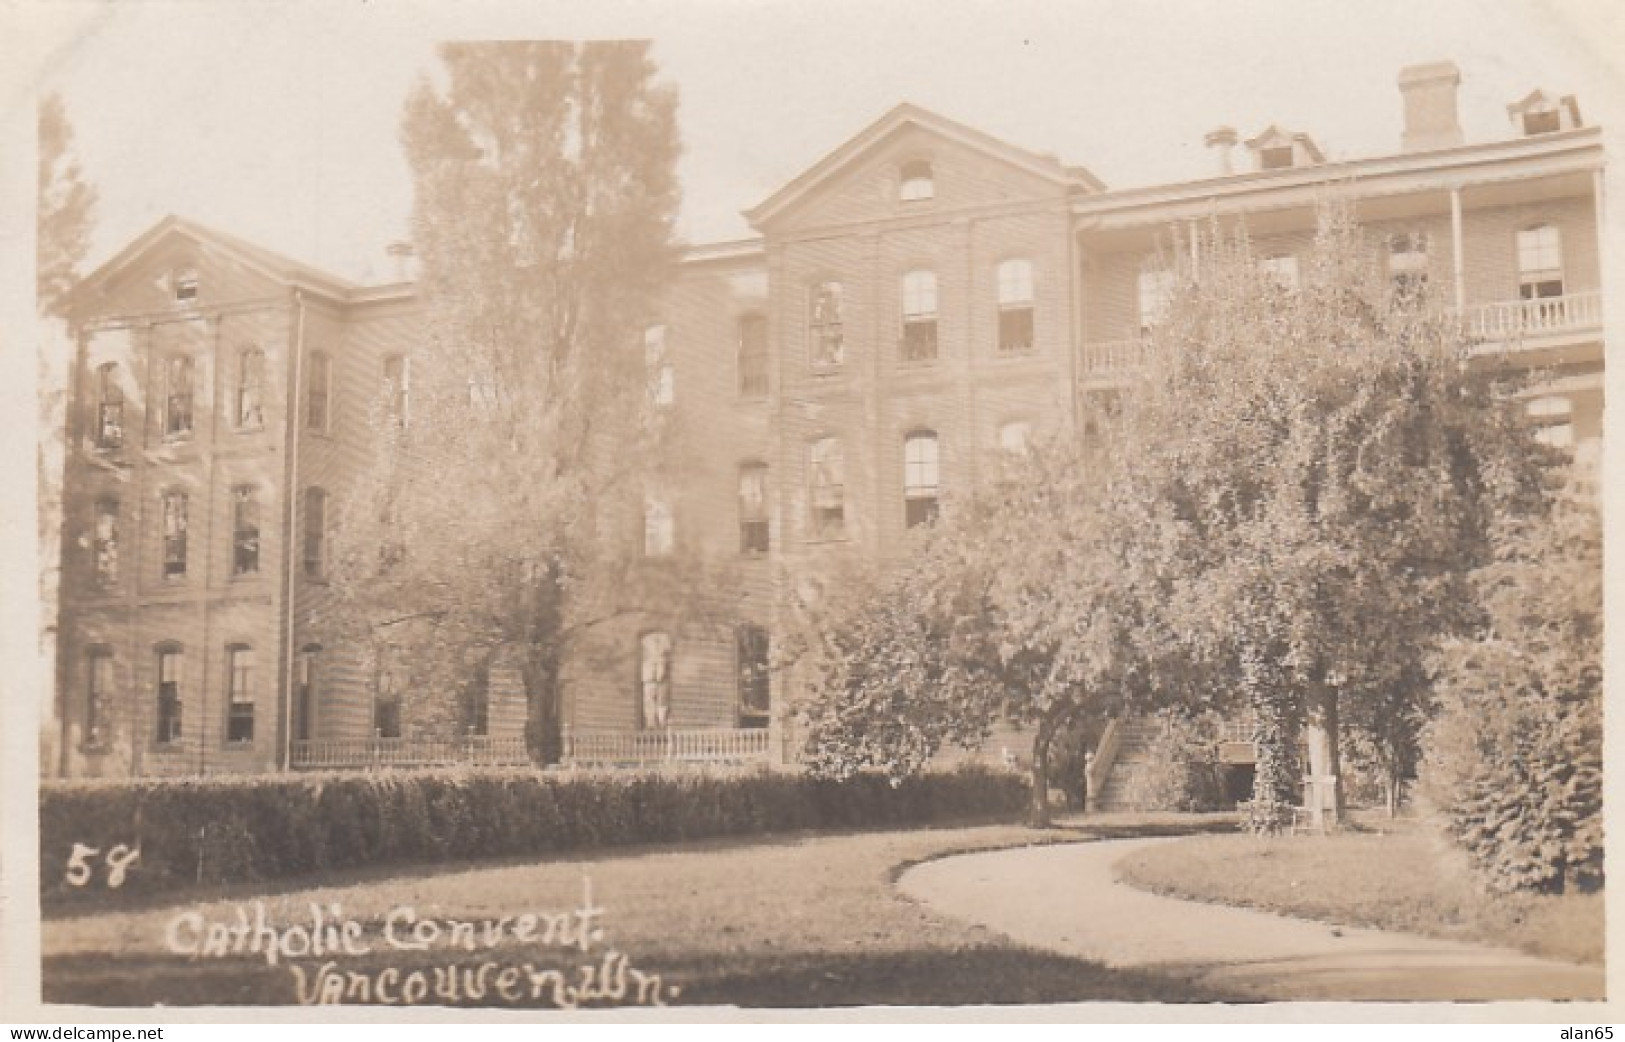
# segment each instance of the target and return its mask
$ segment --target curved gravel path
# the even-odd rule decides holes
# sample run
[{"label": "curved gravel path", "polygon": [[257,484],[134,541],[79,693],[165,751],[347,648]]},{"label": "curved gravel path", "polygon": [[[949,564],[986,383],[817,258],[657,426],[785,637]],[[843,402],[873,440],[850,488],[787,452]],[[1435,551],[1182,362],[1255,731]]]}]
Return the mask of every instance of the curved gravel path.
[{"label": "curved gravel path", "polygon": [[1165,839],[1131,839],[1020,848],[955,856],[911,867],[897,881],[903,893],[946,914],[996,930],[1022,942],[1118,967],[1161,972],[1171,976],[1170,1000],[1177,1000],[1178,981],[1195,981],[1221,992],[1259,1000],[1603,1000],[1606,980],[1602,968],[1543,960],[1514,951],[1362,928],[1339,927],[1260,912],[1153,895],[1116,882],[1111,866],[1129,853]]}]

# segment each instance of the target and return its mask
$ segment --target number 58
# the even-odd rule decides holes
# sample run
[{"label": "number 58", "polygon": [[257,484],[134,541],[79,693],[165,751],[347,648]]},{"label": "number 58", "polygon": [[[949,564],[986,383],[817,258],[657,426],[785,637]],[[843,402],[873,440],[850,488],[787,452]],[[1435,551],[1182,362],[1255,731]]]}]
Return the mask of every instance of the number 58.
[{"label": "number 58", "polygon": [[[100,849],[76,842],[69,858],[64,877],[68,885],[81,888],[91,882],[94,872],[90,860],[100,853]],[[108,870],[106,885],[110,888],[118,888],[123,884],[129,866],[140,857],[140,850],[120,843],[107,852],[104,860]]]}]

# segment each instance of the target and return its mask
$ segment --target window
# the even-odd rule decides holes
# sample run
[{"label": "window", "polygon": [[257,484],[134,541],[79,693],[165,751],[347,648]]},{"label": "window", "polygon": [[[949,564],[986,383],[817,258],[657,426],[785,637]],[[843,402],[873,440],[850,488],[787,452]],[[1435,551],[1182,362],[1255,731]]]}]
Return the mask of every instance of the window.
[{"label": "window", "polygon": [[199,277],[195,269],[186,268],[177,270],[173,277],[173,288],[174,300],[179,303],[188,303],[196,300],[199,287]]},{"label": "window", "polygon": [[839,439],[828,437],[813,442],[810,452],[810,480],[812,515],[812,533],[815,538],[842,538],[845,534],[844,491],[844,457]]},{"label": "window", "polygon": [[237,576],[257,575],[259,571],[260,539],[259,505],[255,488],[249,486],[239,486],[233,489],[233,554],[232,575]]},{"label": "window", "polygon": [[644,520],[644,555],[650,557],[670,556],[674,546],[674,517],[670,503],[663,497],[650,495],[645,501]]},{"label": "window", "polygon": [[644,334],[645,356],[649,399],[652,406],[659,407],[671,406],[674,398],[674,371],[667,349],[666,327],[662,324],[647,327]]},{"label": "window", "polygon": [[403,679],[397,652],[392,648],[386,647],[379,650],[379,661],[373,709],[373,728],[375,737],[389,739],[400,738],[402,734],[402,701]]},{"label": "window", "polygon": [[738,713],[740,727],[760,728],[767,727],[771,709],[771,697],[769,667],[769,635],[765,629],[754,625],[742,625],[736,632],[736,654],[738,674]]},{"label": "window", "polygon": [[1522,118],[1524,134],[1527,136],[1555,132],[1561,129],[1560,113],[1556,108],[1544,111],[1533,111],[1524,113]]},{"label": "window", "polygon": [[811,293],[809,317],[810,355],[813,366],[838,366],[844,361],[843,323],[843,292],[841,282],[828,281],[817,284]]},{"label": "window", "polygon": [[97,408],[94,429],[94,439],[96,447],[102,449],[113,449],[121,447],[123,441],[124,423],[124,394],[119,382],[117,363],[109,362],[99,366],[96,371],[96,392]]},{"label": "window", "polygon": [[1137,283],[1140,327],[1142,333],[1148,332],[1166,319],[1171,303],[1175,282],[1174,272],[1161,268],[1146,268],[1140,272]]},{"label": "window", "polygon": [[182,685],[183,653],[177,646],[161,647],[158,652],[158,678],[156,728],[155,740],[161,744],[178,742],[182,735],[182,712],[183,708]]},{"label": "window", "polygon": [[194,362],[190,356],[172,356],[165,361],[166,391],[164,418],[164,436],[175,437],[189,435],[193,429],[193,408]]},{"label": "window", "polygon": [[935,273],[928,271],[913,271],[904,275],[902,283],[903,340],[902,345],[902,358],[906,361],[927,361],[937,358],[937,287]]},{"label": "window", "polygon": [[669,724],[671,705],[671,672],[673,653],[673,643],[669,634],[662,632],[649,632],[640,637],[640,692],[641,728],[646,729],[665,729]]},{"label": "window", "polygon": [[1415,299],[1423,293],[1427,285],[1429,240],[1425,233],[1413,232],[1394,235],[1389,240],[1388,258],[1390,278],[1395,294],[1405,299]]},{"label": "window", "polygon": [[904,442],[904,476],[905,524],[911,528],[930,523],[937,518],[939,511],[939,460],[937,435],[933,432],[923,431],[909,434]]},{"label": "window", "polygon": [[308,367],[306,391],[306,427],[311,430],[327,431],[329,423],[329,410],[331,369],[329,357],[326,353],[318,351],[311,353],[308,359]]},{"label": "window", "polygon": [[188,498],[184,492],[172,491],[164,494],[162,501],[162,538],[163,548],[162,569],[163,579],[176,580],[184,579],[187,569]]},{"label": "window", "polygon": [[767,465],[759,463],[749,463],[739,467],[738,504],[741,554],[766,554],[771,547],[766,495]]},{"label": "window", "polygon": [[1032,264],[1023,258],[1003,261],[997,268],[997,296],[999,319],[998,348],[1001,353],[1024,353],[1032,350],[1034,345],[1034,296]]},{"label": "window", "polygon": [[900,171],[899,199],[904,202],[930,200],[934,195],[934,185],[932,164],[925,160],[916,160],[904,164]]},{"label": "window", "polygon": [[94,574],[96,584],[103,589],[117,585],[119,574],[119,499],[111,496],[97,497],[95,505],[93,544]]},{"label": "window", "polygon": [[310,738],[316,693],[318,658],[320,646],[308,645],[301,650],[297,663],[292,727],[295,740],[304,741]]},{"label": "window", "polygon": [[1260,168],[1264,170],[1291,168],[1294,164],[1293,150],[1291,146],[1287,145],[1260,149]]},{"label": "window", "polygon": [[768,327],[766,317],[760,314],[747,314],[738,320],[738,367],[739,393],[741,397],[754,398],[765,397],[768,391]]},{"label": "window", "polygon": [[1561,239],[1559,229],[1547,223],[1521,230],[1517,234],[1517,244],[1520,284],[1520,298],[1527,300],[1562,296],[1564,291]]},{"label": "window", "polygon": [[1023,455],[1028,452],[1031,439],[1032,424],[1027,421],[1012,421],[1001,425],[998,434],[998,445],[1001,450],[1012,455]]},{"label": "window", "polygon": [[111,650],[104,647],[90,648],[87,660],[87,684],[83,736],[83,743],[88,746],[99,746],[109,736],[105,733],[114,695],[114,658]]},{"label": "window", "polygon": [[255,710],[253,687],[253,653],[251,648],[235,644],[227,649],[228,706],[227,741],[234,743],[251,743],[254,738]]},{"label": "window", "polygon": [[409,408],[410,372],[409,359],[401,355],[390,355],[383,360],[383,392],[386,422],[391,426],[404,429],[409,425]]},{"label": "window", "polygon": [[239,357],[237,386],[235,392],[235,425],[240,429],[258,429],[264,427],[263,397],[265,370],[265,353],[254,347],[240,353]]},{"label": "window", "polygon": [[312,578],[320,578],[325,574],[326,554],[325,538],[326,494],[322,488],[314,487],[306,489],[304,507],[304,546],[303,565],[305,576]]},{"label": "window", "polygon": [[1279,254],[1264,258],[1259,265],[1265,278],[1283,290],[1294,291],[1299,288],[1299,272],[1297,258],[1290,254]]},{"label": "window", "polygon": [[1537,441],[1555,448],[1572,449],[1574,441],[1574,431],[1572,421],[1572,402],[1567,397],[1549,396],[1530,401],[1526,408],[1527,415],[1538,425],[1534,435]]}]

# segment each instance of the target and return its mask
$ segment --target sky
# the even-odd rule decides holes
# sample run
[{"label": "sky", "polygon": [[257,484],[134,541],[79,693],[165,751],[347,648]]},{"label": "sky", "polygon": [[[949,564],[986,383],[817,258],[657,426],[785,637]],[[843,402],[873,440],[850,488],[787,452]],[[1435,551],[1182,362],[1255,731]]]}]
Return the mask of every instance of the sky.
[{"label": "sky", "polygon": [[664,4],[330,2],[322,4],[145,0],[114,4],[70,2],[21,8],[38,57],[38,74],[3,97],[10,110],[33,102],[28,86],[61,91],[73,122],[86,176],[101,194],[91,268],[169,213],[191,216],[361,283],[388,279],[387,243],[405,237],[412,189],[397,135],[405,94],[435,63],[434,42],[444,38],[651,38],[662,77],[679,88],[684,198],[680,232],[691,243],[750,237],[741,214],[896,104],[908,100],[1017,144],[1088,168],[1113,188],[1205,177],[1215,164],[1201,137],[1223,123],[1250,137],[1272,123],[1311,134],[1331,160],[1396,152],[1402,126],[1396,75],[1403,65],[1449,58],[1462,67],[1461,118],[1469,142],[1509,136],[1505,105],[1536,87],[1576,95],[1590,123],[1625,94],[1608,60],[1607,34],[1625,43],[1625,17],[1581,0],[1349,2],[1264,0],[1127,2],[763,0],[668,0]]}]

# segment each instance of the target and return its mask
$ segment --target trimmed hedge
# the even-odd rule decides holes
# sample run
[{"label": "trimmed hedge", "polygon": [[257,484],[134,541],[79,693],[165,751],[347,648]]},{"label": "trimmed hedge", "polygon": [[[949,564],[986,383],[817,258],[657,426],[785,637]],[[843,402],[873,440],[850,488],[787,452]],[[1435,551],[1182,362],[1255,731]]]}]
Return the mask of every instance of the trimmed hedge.
[{"label": "trimmed hedge", "polygon": [[814,829],[880,828],[1017,817],[1026,809],[1027,783],[1018,775],[969,767],[892,782],[871,775],[838,782],[802,774],[761,772],[579,774],[542,772],[523,768],[61,783],[40,787],[41,883],[45,896],[73,890],[64,873],[77,843],[100,850],[86,865],[96,873],[85,889],[101,889],[107,873],[103,857],[118,843],[140,848],[120,893],[153,892],[185,886],[280,879],[336,869],[569,852],[611,846]]}]

